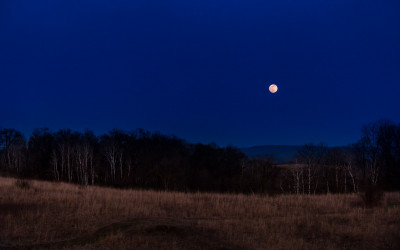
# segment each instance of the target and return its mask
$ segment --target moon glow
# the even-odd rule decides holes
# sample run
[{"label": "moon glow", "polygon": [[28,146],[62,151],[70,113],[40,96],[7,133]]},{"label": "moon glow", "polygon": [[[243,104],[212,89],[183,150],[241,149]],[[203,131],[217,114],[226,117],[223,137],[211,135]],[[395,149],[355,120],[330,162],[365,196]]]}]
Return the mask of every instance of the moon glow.
[{"label": "moon glow", "polygon": [[279,90],[278,89],[277,85],[273,84],[269,86],[269,90],[271,93],[275,93]]}]

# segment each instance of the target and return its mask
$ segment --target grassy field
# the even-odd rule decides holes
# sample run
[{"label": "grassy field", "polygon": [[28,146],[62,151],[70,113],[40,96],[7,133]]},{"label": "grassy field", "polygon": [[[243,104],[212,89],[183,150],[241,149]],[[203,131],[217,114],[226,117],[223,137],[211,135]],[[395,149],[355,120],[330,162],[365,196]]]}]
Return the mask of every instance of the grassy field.
[{"label": "grassy field", "polygon": [[400,193],[387,193],[381,206],[373,208],[364,208],[358,195],[337,195],[303,196],[286,195],[271,197],[252,195],[240,195],[197,193],[193,194],[134,190],[122,190],[98,187],[82,187],[61,183],[30,181],[28,188],[16,184],[16,179],[0,177],[0,248],[11,249],[166,249],[400,249]]}]

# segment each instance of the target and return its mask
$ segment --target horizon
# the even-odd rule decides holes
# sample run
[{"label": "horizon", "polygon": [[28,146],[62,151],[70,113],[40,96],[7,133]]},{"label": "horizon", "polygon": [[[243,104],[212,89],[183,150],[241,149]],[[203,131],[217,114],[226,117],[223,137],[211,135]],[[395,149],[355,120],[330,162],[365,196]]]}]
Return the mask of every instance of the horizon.
[{"label": "horizon", "polygon": [[333,145],[322,141],[318,142],[308,142],[301,144],[268,144],[246,145],[235,145],[231,144],[221,145],[217,143],[212,141],[208,142],[194,141],[190,141],[185,138],[172,134],[161,133],[160,131],[151,131],[141,128],[127,130],[115,128],[108,130],[105,132],[98,133],[88,128],[80,130],[76,130],[68,128],[51,129],[47,127],[35,128],[30,131],[31,132],[26,132],[19,130],[15,128],[5,127],[0,127],[0,129],[14,129],[22,133],[22,134],[28,142],[31,136],[36,129],[47,129],[51,133],[56,133],[61,130],[70,130],[73,134],[74,132],[83,133],[87,131],[93,132],[94,135],[99,138],[104,135],[106,135],[115,130],[117,130],[128,134],[140,130],[154,134],[158,133],[164,136],[171,137],[175,137],[181,140],[186,143],[196,145],[194,144],[199,144],[210,145],[214,144],[218,147],[222,148],[227,147],[233,147],[239,149],[247,149],[261,147],[300,147],[306,145],[317,145],[321,144],[325,146],[330,148],[341,147],[347,147],[352,145],[359,140],[343,145]]},{"label": "horizon", "polygon": [[131,130],[120,129],[116,128],[110,129],[104,132],[96,132],[88,128],[86,128],[79,130],[74,129],[66,128],[53,129],[46,127],[35,128],[29,131],[23,131],[15,128],[7,127],[0,127],[0,129],[14,129],[22,133],[22,134],[28,142],[35,129],[48,129],[52,133],[56,133],[60,130],[70,130],[73,134],[74,132],[83,133],[87,131],[93,132],[96,137],[100,137],[107,134],[112,131],[115,130],[121,131],[127,133],[136,132],[134,131],[143,130],[149,132],[153,134],[158,133],[165,136],[170,137],[175,137],[187,143],[192,144],[202,144],[207,145],[214,144],[222,148],[231,146],[239,149],[244,148],[249,148],[271,146],[282,146],[297,147],[309,144],[317,145],[322,143],[324,145],[328,147],[344,147],[349,146],[357,142],[357,140],[348,144],[342,145],[334,145],[321,141],[317,142],[313,142],[309,141],[302,144],[268,144],[246,145],[237,145],[229,144],[221,145],[213,141],[208,142],[198,141],[190,141],[185,138],[172,134],[163,133],[159,131],[150,131],[143,128],[129,129]]}]

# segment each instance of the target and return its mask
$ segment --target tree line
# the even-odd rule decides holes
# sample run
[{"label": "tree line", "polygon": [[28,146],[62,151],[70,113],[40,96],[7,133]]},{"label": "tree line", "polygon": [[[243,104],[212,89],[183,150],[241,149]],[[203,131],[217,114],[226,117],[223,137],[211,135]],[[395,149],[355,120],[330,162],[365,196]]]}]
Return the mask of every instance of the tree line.
[{"label": "tree line", "polygon": [[362,135],[361,139],[349,146],[330,148],[323,144],[307,144],[301,147],[293,161],[291,167],[282,171],[282,176],[280,184],[283,192],[299,194],[332,193],[338,193],[357,192],[371,186],[379,188],[383,190],[400,190],[400,126],[388,120],[381,120],[374,123],[368,124],[361,129]]},{"label": "tree line", "polygon": [[359,141],[348,147],[329,148],[323,144],[306,144],[301,148],[291,164],[284,166],[275,165],[272,157],[267,158],[249,159],[235,147],[219,147],[214,144],[190,144],[179,138],[146,131],[141,129],[129,132],[118,130],[113,130],[97,137],[91,130],[80,132],[64,129],[53,132],[48,129],[35,129],[27,141],[22,133],[14,129],[0,129],[0,169],[2,173],[19,177],[68,182],[84,185],[100,185],[124,188],[140,188],[162,190],[221,192],[274,193],[279,192],[301,194],[356,192],[368,183],[380,186],[388,190],[400,189],[400,126],[388,121],[379,121],[362,128],[363,136]]},{"label": "tree line", "polygon": [[88,130],[82,133],[66,129],[52,132],[48,129],[35,129],[27,142],[22,133],[13,129],[0,129],[0,169],[5,173],[17,175],[21,177],[76,183],[83,185],[104,185],[117,187],[142,188],[148,188],[161,190],[212,191],[224,192],[237,190],[238,181],[242,168],[242,164],[246,158],[244,154],[232,147],[220,148],[213,144],[190,144],[174,136],[166,136],[159,133],[152,133],[142,130],[127,132],[119,130],[113,130],[101,136],[96,136],[93,132]]}]

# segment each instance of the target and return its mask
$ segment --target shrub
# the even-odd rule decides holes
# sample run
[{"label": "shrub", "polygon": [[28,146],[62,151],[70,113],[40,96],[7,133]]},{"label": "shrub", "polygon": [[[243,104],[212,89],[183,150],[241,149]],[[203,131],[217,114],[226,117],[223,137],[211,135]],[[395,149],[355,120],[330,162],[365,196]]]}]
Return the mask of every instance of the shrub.
[{"label": "shrub", "polygon": [[365,185],[362,191],[361,193],[360,191],[360,196],[362,200],[364,205],[367,207],[372,207],[381,205],[384,197],[384,193],[383,192],[378,186],[371,183],[369,183]]}]

